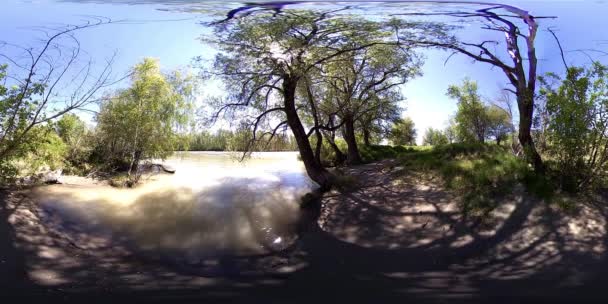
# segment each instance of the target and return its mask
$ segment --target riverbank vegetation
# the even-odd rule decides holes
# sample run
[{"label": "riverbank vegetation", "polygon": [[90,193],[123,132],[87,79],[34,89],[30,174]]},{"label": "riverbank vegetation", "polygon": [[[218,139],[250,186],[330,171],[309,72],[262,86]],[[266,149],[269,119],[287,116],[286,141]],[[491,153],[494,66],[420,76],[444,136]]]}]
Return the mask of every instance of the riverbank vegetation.
[{"label": "riverbank vegetation", "polygon": [[[238,129],[234,131],[229,129],[220,129],[214,132],[205,131],[195,132],[189,135],[188,144],[180,147],[179,151],[231,151],[246,152],[248,147],[246,145],[248,140],[251,136],[251,131],[246,128],[244,129]],[[297,145],[293,137],[286,133],[276,135],[271,139],[265,140],[265,146],[251,148],[248,150],[259,152],[297,151]],[[258,137],[262,138],[269,135],[258,134]]]},{"label": "riverbank vegetation", "polygon": [[[40,92],[34,91],[27,97],[20,97],[28,92],[29,88],[16,86],[12,90],[2,89],[4,96],[2,100],[4,113],[3,118],[2,150],[5,155],[0,161],[0,177],[2,183],[12,183],[19,177],[36,174],[41,170],[51,170],[62,169],[71,174],[98,174],[111,176],[122,172],[126,173],[125,185],[137,184],[140,174],[138,170],[140,161],[145,159],[166,158],[181,145],[187,144],[187,133],[180,130],[187,130],[192,122],[192,97],[196,84],[192,76],[178,71],[163,73],[157,60],[146,58],[141,63],[134,66],[130,74],[130,87],[103,95],[98,101],[100,109],[94,117],[96,127],[90,127],[78,116],[70,112],[76,109],[86,109],[90,101],[82,102],[78,105],[69,105],[72,109],[45,119],[28,118],[32,116],[48,117],[48,110],[45,106],[35,108],[41,101],[36,97],[50,98],[48,90],[49,83],[45,82],[21,85],[39,87]],[[1,78],[7,74],[0,74]]]},{"label": "riverbank vegetation", "polygon": [[[538,176],[556,190],[574,192],[596,189],[605,185],[608,156],[606,138],[606,67],[598,62],[586,67],[568,67],[565,77],[551,73],[538,77],[534,49],[535,24],[530,25],[524,38],[529,57],[526,68],[522,64],[520,46],[507,38],[506,45],[514,65],[510,66],[481,44],[466,43],[456,39],[457,27],[437,22],[411,22],[395,18],[373,20],[331,11],[290,10],[288,14],[274,14],[263,11],[247,17],[212,24],[213,32],[200,40],[219,49],[212,67],[199,60],[200,76],[184,71],[161,71],[159,61],[147,58],[130,70],[128,87],[109,89],[115,82],[110,76],[112,60],[96,75],[76,73],[82,80],[63,107],[56,107],[54,89],[65,77],[54,69],[41,78],[32,77],[40,67],[39,59],[50,56],[48,46],[78,30],[111,22],[107,21],[68,28],[58,32],[36,54],[32,49],[29,73],[9,68],[11,63],[0,66],[0,80],[11,85],[0,86],[2,121],[0,144],[0,176],[4,184],[44,168],[52,170],[60,168],[72,174],[126,175],[127,185],[138,181],[140,163],[145,160],[166,158],[177,150],[200,151],[298,151],[308,174],[323,189],[331,189],[336,178],[326,167],[356,165],[388,157],[399,158],[416,170],[439,169],[449,185],[468,193],[476,193],[483,199],[493,196],[493,188]],[[404,105],[401,88],[413,78],[422,77],[423,51],[429,48],[449,50],[501,68],[512,86],[495,98],[481,97],[475,80],[467,79],[442,90],[457,104],[457,110],[444,126],[436,125],[424,131],[421,142],[424,148],[415,147],[418,132]],[[226,91],[195,106],[201,83],[207,80],[219,81]],[[518,29],[514,24],[487,11],[476,16],[509,26],[496,28],[509,34]],[[85,122],[76,111],[93,111],[93,120]],[[219,119],[230,122],[231,128],[212,128]],[[54,54],[74,59],[78,52]],[[74,68],[69,60],[62,67],[66,72]],[[472,54],[471,49],[481,49],[481,55]],[[196,111],[199,106],[211,111]]]},{"label": "riverbank vegetation", "polygon": [[[430,2],[404,14],[385,14],[394,3],[383,3],[380,15],[363,16],[359,2],[353,15],[339,3],[307,5],[308,10],[288,8],[296,2],[252,2],[228,12],[225,19],[207,23],[200,40],[206,53],[193,59],[188,68],[168,69],[157,59],[146,57],[118,68],[125,75],[113,75],[114,56],[97,65],[81,51],[76,32],[113,23],[108,19],[49,31],[39,48],[16,47],[18,56],[0,55],[0,273],[12,273],[0,284],[34,286],[75,296],[79,291],[101,291],[116,295],[133,290],[176,290],[192,285],[192,294],[224,298],[240,293],[247,302],[257,295],[292,296],[315,290],[320,294],[347,294],[367,302],[393,302],[402,295],[460,297],[473,293],[505,295],[514,290],[530,295],[593,284],[601,291],[608,236],[608,66],[598,61],[571,67],[563,57],[564,71],[540,74],[553,68],[536,59],[537,21],[545,18],[511,6],[496,4],[443,2],[434,14]],[[470,77],[431,87],[456,107],[444,121],[431,114],[408,109],[407,93],[423,75],[426,59],[444,51],[446,70],[453,55],[467,57],[496,73],[502,87],[496,96],[484,96],[483,84]],[[229,153],[178,153],[179,159],[159,165],[177,151],[231,151],[243,160],[257,151],[297,152],[265,154],[243,167]],[[480,26],[484,41],[468,41],[460,22]],[[65,185],[39,186],[54,181],[63,173]],[[146,172],[176,173],[146,179]],[[197,12],[209,12],[199,2]]]}]

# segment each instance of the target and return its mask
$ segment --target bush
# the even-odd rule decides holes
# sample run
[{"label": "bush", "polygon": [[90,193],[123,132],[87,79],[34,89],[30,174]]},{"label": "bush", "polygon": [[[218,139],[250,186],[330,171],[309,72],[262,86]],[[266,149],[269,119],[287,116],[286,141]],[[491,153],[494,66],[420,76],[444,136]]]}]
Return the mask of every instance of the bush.
[{"label": "bush", "polygon": [[23,142],[10,158],[0,159],[0,184],[6,184],[14,182],[19,177],[33,175],[41,171],[54,170],[63,167],[63,161],[67,150],[66,146],[58,135],[54,131],[50,125],[34,126],[23,140]]},{"label": "bush", "polygon": [[[604,147],[608,146],[608,135],[606,131],[608,124],[608,116],[604,114],[608,109],[608,104],[605,97],[608,93],[608,68],[596,62],[589,68],[569,67],[565,80],[550,72],[540,79],[542,86],[540,93],[540,100],[544,101],[546,128],[547,148],[544,155],[554,179],[561,189],[571,193],[597,186],[605,185],[605,173],[608,169],[608,150]],[[555,87],[551,81],[556,81],[560,85]]]}]

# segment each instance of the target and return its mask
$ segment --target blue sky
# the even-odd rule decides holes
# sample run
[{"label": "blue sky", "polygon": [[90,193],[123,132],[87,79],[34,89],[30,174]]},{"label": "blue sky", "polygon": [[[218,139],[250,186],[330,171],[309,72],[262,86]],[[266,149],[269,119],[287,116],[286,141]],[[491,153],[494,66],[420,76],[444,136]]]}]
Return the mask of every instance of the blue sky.
[{"label": "blue sky", "polygon": [[[118,55],[114,66],[119,74],[145,57],[155,57],[160,59],[163,68],[171,69],[188,65],[195,56],[213,56],[209,48],[196,39],[207,30],[199,21],[206,20],[204,15],[157,10],[168,7],[161,4],[134,5],[61,2],[46,0],[4,0],[0,13],[0,40],[24,46],[34,45],[39,34],[32,27],[80,23],[90,15],[102,16],[117,20],[139,21],[126,24],[114,24],[85,30],[77,33],[83,47],[93,59],[100,61],[117,51]],[[506,79],[502,72],[482,63],[474,63],[464,56],[456,55],[444,66],[444,62],[449,54],[441,51],[425,51],[426,62],[423,68],[424,76],[414,79],[401,89],[407,98],[405,115],[413,118],[421,136],[427,127],[443,128],[448,117],[456,108],[456,102],[446,97],[445,93],[449,85],[459,83],[465,76],[478,81],[481,93],[488,98],[496,97],[500,87],[506,85]],[[579,52],[569,52],[576,49],[595,49],[608,50],[605,16],[608,11],[608,1],[503,1],[503,3],[513,4],[525,9],[536,15],[557,16],[556,20],[542,20],[537,42],[537,50],[541,72],[563,72],[563,67],[555,41],[545,30],[548,26],[555,28],[566,51],[568,64],[584,64],[588,62],[588,58]],[[462,31],[461,36],[470,42],[483,38],[474,24]],[[10,49],[0,48],[3,54],[12,55]],[[608,57],[596,57],[607,64]],[[202,89],[209,91],[215,89],[211,86]]]}]

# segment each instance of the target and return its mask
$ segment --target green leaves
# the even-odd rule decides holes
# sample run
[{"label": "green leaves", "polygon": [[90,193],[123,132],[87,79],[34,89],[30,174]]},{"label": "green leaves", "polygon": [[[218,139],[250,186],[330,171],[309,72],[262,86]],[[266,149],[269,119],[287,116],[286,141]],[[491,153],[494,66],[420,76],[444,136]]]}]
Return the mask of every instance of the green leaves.
[{"label": "green leaves", "polygon": [[460,86],[453,85],[448,88],[447,95],[452,98],[458,100],[458,108],[452,124],[449,127],[451,132],[456,133],[453,137],[465,142],[483,142],[490,137],[494,137],[498,143],[508,134],[512,132],[513,128],[510,116],[507,111],[495,105],[486,105],[481,101],[481,97],[478,92],[478,87],[476,82],[466,78]]},{"label": "green leaves", "polygon": [[422,145],[437,146],[444,145],[449,143],[447,136],[440,130],[437,130],[433,128],[428,128],[425,132]]},{"label": "green leaves", "polygon": [[134,67],[131,86],[112,95],[107,97],[103,103],[97,119],[101,147],[105,148],[109,158],[119,162],[132,158],[136,154],[144,158],[166,158],[178,147],[187,146],[186,136],[178,131],[187,129],[192,119],[192,97],[197,85],[192,76],[182,72],[176,71],[166,75],[161,72],[158,60],[147,58]]},{"label": "green leaves", "polygon": [[389,139],[393,145],[399,145],[397,146],[407,145],[412,146],[416,145],[416,131],[414,123],[412,119],[407,117],[399,120],[393,124],[389,137]]},{"label": "green leaves", "polygon": [[554,168],[558,173],[562,189],[566,190],[575,191],[591,186],[603,175],[608,157],[606,146],[608,142],[607,138],[608,116],[608,93],[606,72],[607,68],[596,61],[590,68],[572,67],[568,69],[566,76],[563,80],[555,74],[547,74],[539,79],[541,83],[540,98],[544,101],[548,117],[548,127],[547,134],[549,146],[548,152],[554,161]]}]

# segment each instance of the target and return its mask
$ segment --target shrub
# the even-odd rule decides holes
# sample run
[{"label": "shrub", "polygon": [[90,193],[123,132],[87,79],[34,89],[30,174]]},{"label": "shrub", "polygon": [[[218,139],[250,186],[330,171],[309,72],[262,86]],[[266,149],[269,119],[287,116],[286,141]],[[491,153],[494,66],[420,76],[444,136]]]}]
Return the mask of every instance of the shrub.
[{"label": "shrub", "polygon": [[[608,98],[608,82],[607,67],[595,62],[591,68],[581,68],[573,67],[568,69],[566,78],[562,79],[556,75],[550,73],[540,78],[542,86],[540,93],[541,101],[544,101],[547,126],[546,134],[547,146],[545,158],[549,160],[547,163],[554,174],[555,180],[561,189],[570,192],[574,192],[604,184],[605,173],[608,169],[608,150],[604,147],[608,146],[608,135],[606,131],[608,127]],[[557,81],[559,86],[554,86],[549,80]]]}]

